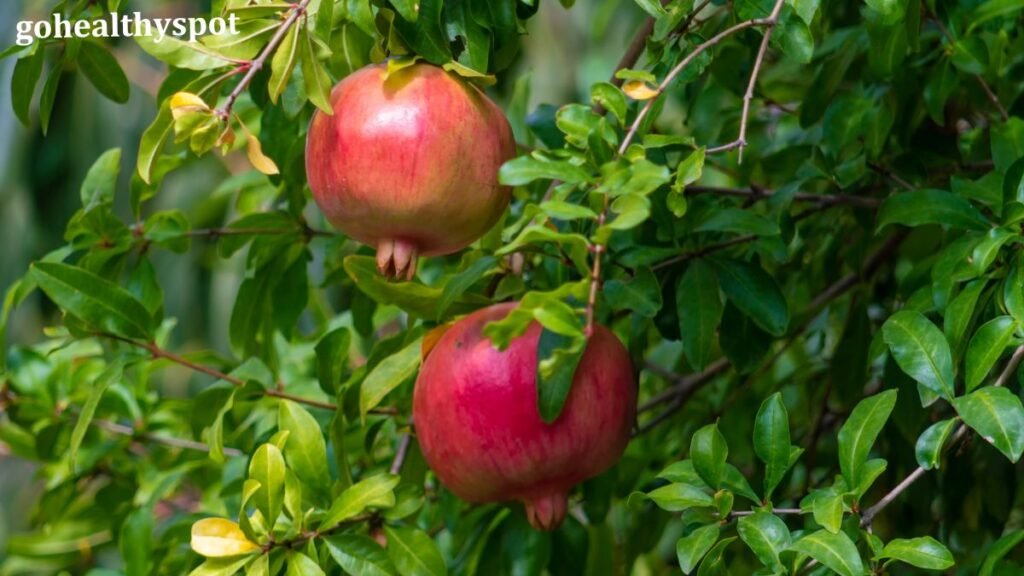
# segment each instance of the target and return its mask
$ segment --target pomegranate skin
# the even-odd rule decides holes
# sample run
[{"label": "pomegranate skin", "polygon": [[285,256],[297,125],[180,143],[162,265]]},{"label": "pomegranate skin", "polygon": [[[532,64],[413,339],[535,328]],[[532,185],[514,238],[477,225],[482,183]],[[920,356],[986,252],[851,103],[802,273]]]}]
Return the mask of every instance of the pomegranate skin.
[{"label": "pomegranate skin", "polygon": [[479,89],[440,68],[426,64],[416,64],[392,73],[386,78],[386,63],[362,68],[336,84],[331,95],[332,117],[317,110],[310,124],[306,147],[306,173],[313,197],[332,225],[356,240],[378,248],[378,266],[385,275],[413,277],[416,257],[448,254],[460,250],[482,236],[497,222],[509,203],[511,190],[498,184],[499,166],[516,155],[515,142],[506,116]]},{"label": "pomegranate skin", "polygon": [[474,503],[522,500],[530,523],[538,530],[553,530],[564,520],[569,492],[575,485],[607,470],[620,458],[629,440],[635,416],[637,390],[628,351],[610,330],[597,325],[575,373],[573,384],[562,413],[551,425],[543,422],[538,411],[536,381],[537,345],[543,328],[535,322],[504,351],[498,351],[481,331],[490,322],[502,319],[514,308],[515,302],[482,309],[455,323],[441,338],[423,363],[414,392],[413,413],[417,436],[425,458],[445,486],[461,499]]}]

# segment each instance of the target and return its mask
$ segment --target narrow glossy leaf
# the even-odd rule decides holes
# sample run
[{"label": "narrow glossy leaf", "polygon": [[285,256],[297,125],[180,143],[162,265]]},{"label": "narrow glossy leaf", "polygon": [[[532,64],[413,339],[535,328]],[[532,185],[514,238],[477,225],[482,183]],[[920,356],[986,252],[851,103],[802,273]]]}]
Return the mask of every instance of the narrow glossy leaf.
[{"label": "narrow glossy leaf", "polygon": [[288,431],[289,435],[284,454],[289,466],[299,478],[319,491],[325,491],[329,488],[331,480],[328,470],[325,441],[318,422],[304,407],[292,401],[279,400],[278,424],[279,430]]},{"label": "narrow glossy leaf", "polygon": [[37,47],[33,53],[25,56],[16,61],[13,74],[11,78],[11,93],[12,105],[16,116],[25,126],[29,126],[31,120],[30,116],[31,104],[42,70],[45,58],[45,51]]},{"label": "narrow glossy leaf", "polygon": [[915,455],[918,465],[927,470],[939,468],[942,454],[945,444],[958,422],[954,419],[948,419],[933,424],[922,433],[915,444]]},{"label": "narrow glossy leaf", "polygon": [[883,326],[883,337],[891,352],[895,361],[906,374],[930,390],[949,400],[955,395],[952,357],[948,343],[936,326],[919,312],[911,311],[901,311],[891,316]]},{"label": "narrow glossy leaf", "polygon": [[725,466],[728,453],[728,447],[725,439],[718,429],[717,424],[709,424],[696,431],[691,438],[690,456],[696,470],[707,484],[713,488],[717,488],[721,486]]},{"label": "narrow glossy leaf", "polygon": [[[1014,318],[1019,323],[1024,322],[1024,254],[1017,256],[1004,282],[1003,289],[1003,300],[1007,310]],[[984,283],[978,280],[977,283]]]},{"label": "narrow glossy leaf", "polygon": [[987,283],[984,279],[980,279],[967,284],[961,291],[947,306],[944,316],[943,330],[952,351],[960,352],[967,329],[974,314],[979,298]]},{"label": "narrow glossy leaf", "polygon": [[832,490],[819,491],[819,496],[815,498],[812,508],[812,513],[815,521],[819,524],[827,531],[834,534],[840,531],[844,511],[842,495]]},{"label": "narrow glossy leaf", "polygon": [[271,74],[268,85],[268,91],[271,101],[276,104],[287,86],[297,61],[299,52],[299,35],[304,26],[293,26],[277,48],[271,61]]},{"label": "narrow glossy leaf", "polygon": [[688,535],[677,540],[676,549],[677,559],[684,574],[690,574],[705,555],[714,545],[718,538],[720,530],[718,524],[710,524],[696,529]]},{"label": "narrow glossy leaf", "polygon": [[981,566],[978,572],[978,576],[993,576],[997,574],[997,569],[1001,564],[1002,559],[1021,543],[1024,539],[1024,530],[1015,530],[1004,535],[994,542],[989,549]]},{"label": "narrow glossy leaf", "polygon": [[121,526],[118,541],[122,557],[125,563],[124,572],[126,576],[146,576],[150,574],[151,555],[153,547],[153,533],[155,520],[153,510],[145,506],[131,510]]},{"label": "narrow glossy leaf", "polygon": [[421,346],[421,339],[417,339],[404,347],[403,349],[380,362],[364,380],[360,389],[359,403],[361,416],[365,419],[366,414],[378,405],[389,393],[414,375],[418,369],[422,360],[420,352]]},{"label": "narrow glossy leaf", "polygon": [[140,177],[147,185],[153,182],[154,170],[163,148],[173,129],[174,121],[169,102],[165,101],[161,106],[155,118],[143,133],[139,149],[136,168]]},{"label": "narrow glossy leaf", "polygon": [[52,262],[36,262],[31,269],[32,277],[43,291],[63,310],[84,321],[94,329],[130,338],[149,339],[153,329],[151,316],[142,303],[121,287],[86,270],[65,264]]},{"label": "narrow glossy leaf", "polygon": [[561,413],[570,392],[577,367],[586,347],[587,341],[582,335],[568,336],[544,328],[538,341],[536,375],[538,408],[543,422],[550,424],[556,421]]},{"label": "narrow glossy leaf", "polygon": [[864,576],[865,570],[860,555],[855,545],[844,532],[832,533],[825,530],[821,530],[802,537],[789,548],[810,557],[842,576]]},{"label": "narrow glossy leaf", "polygon": [[489,271],[494,268],[497,263],[497,258],[490,256],[483,256],[464,269],[450,278],[445,284],[437,307],[436,318],[443,318],[451,305],[481,279]]},{"label": "narrow glossy leaf", "polygon": [[1012,342],[1018,326],[1017,321],[1010,316],[1000,316],[989,321],[983,325],[976,331],[967,348],[965,359],[966,365],[966,373],[965,378],[967,392],[971,391],[978,387],[984,380],[1005,350]]},{"label": "narrow glossy leaf", "polygon": [[723,564],[725,549],[738,538],[732,536],[721,540],[707,553],[697,573],[697,576],[710,576],[723,574],[727,567]]},{"label": "narrow glossy leaf", "polygon": [[751,487],[746,477],[732,464],[726,463],[724,467],[722,487],[731,491],[749,500],[750,502],[760,504],[760,500]]},{"label": "narrow glossy leaf", "polygon": [[1013,462],[1017,462],[1024,451],[1024,409],[1019,398],[1007,388],[989,386],[954,400],[953,405],[964,422]]},{"label": "narrow glossy leaf", "polygon": [[248,540],[242,531],[236,523],[222,518],[207,518],[193,523],[191,531],[191,546],[194,551],[203,556],[214,558],[240,555],[253,553],[259,551],[259,546]]},{"label": "narrow glossy leaf", "polygon": [[659,312],[662,306],[662,292],[657,278],[649,267],[640,267],[630,280],[612,279],[606,282],[603,288],[604,296],[612,310],[626,310],[644,317],[652,318]]},{"label": "narrow glossy leaf", "polygon": [[349,328],[342,327],[329,332],[320,339],[315,348],[317,363],[317,375],[321,389],[327,394],[332,395],[336,393],[346,366],[352,338]]},{"label": "narrow glossy leaf", "polygon": [[956,228],[972,230],[986,230],[989,226],[987,219],[964,198],[943,190],[926,189],[909,192],[900,192],[889,197],[884,201],[879,209],[877,220],[878,229],[889,224],[900,224],[913,227],[929,224],[936,224]]},{"label": "narrow glossy leaf", "polygon": [[877,437],[895,406],[897,391],[893,389],[862,400],[854,409],[838,433],[839,461],[842,474],[850,486],[858,485],[861,475],[861,470]]},{"label": "narrow glossy leaf", "polygon": [[423,531],[411,528],[385,526],[385,532],[388,541],[387,552],[398,571],[403,576],[445,576],[448,571],[443,557],[434,541]]},{"label": "narrow glossy leaf", "polygon": [[40,123],[44,137],[48,132],[52,113],[61,79],[64,71],[65,61],[62,56],[54,65],[49,72],[40,97],[39,108]]},{"label": "narrow glossy leaf", "polygon": [[[330,101],[330,97],[333,84],[324,67],[316,57],[314,46],[311,36],[307,33],[302,33],[300,40],[300,59],[306,93],[312,103],[327,115],[333,115],[333,108]],[[321,8],[332,5],[329,1],[321,4]]]},{"label": "narrow glossy leaf", "polygon": [[338,564],[343,569],[349,574],[363,576],[392,576],[396,575],[396,569],[385,551],[372,540],[364,536],[353,534],[343,534],[336,536],[328,537],[324,541],[330,554]]},{"label": "narrow glossy leaf", "polygon": [[653,501],[661,508],[669,512],[680,512],[689,508],[714,506],[714,501],[712,496],[695,486],[679,483],[672,483],[645,494],[637,493]]},{"label": "narrow glossy leaf", "polygon": [[693,230],[699,232],[713,231],[718,232],[728,232],[742,234],[753,234],[765,236],[778,235],[779,231],[778,225],[763,216],[746,210],[736,209],[724,209],[715,212],[706,220]]},{"label": "narrow glossy leaf", "polygon": [[81,188],[81,198],[83,207],[88,210],[99,205],[109,204],[113,202],[115,188],[120,171],[121,151],[118,147],[103,153],[94,163],[87,173]]},{"label": "narrow glossy leaf", "polygon": [[115,362],[107,367],[94,381],[88,397],[82,408],[71,434],[68,450],[69,460],[74,467],[77,452],[91,423],[100,400],[108,387],[120,380],[123,372],[123,362]]},{"label": "narrow glossy leaf", "polygon": [[790,533],[784,522],[772,513],[763,511],[759,511],[751,515],[740,517],[737,526],[737,530],[740,537],[763,563],[776,572],[784,570],[779,558],[779,553],[787,549],[790,544]]},{"label": "narrow glossy leaf", "polygon": [[83,41],[81,45],[77,61],[80,69],[89,81],[96,87],[99,92],[114,102],[121,103],[127,102],[130,95],[130,88],[128,80],[116,59],[106,48],[97,43],[90,41]]},{"label": "narrow glossy leaf", "polygon": [[316,561],[304,554],[290,549],[287,553],[287,567],[286,576],[324,576],[324,572]]},{"label": "narrow glossy leaf", "polygon": [[695,370],[700,371],[710,362],[715,340],[714,336],[722,317],[723,306],[719,290],[718,280],[712,268],[702,260],[696,260],[690,264],[679,282],[676,292],[676,307],[684,353]]},{"label": "narrow glossy leaf", "polygon": [[755,453],[766,466],[764,482],[765,498],[770,500],[771,494],[781,481],[790,464],[790,434],[788,418],[788,413],[779,393],[775,393],[762,403],[755,417],[753,442]]},{"label": "narrow glossy leaf", "polygon": [[237,557],[209,558],[193,571],[189,573],[189,576],[233,576],[240,570],[244,569],[249,565],[256,562],[260,557],[256,555],[246,555],[248,556]]},{"label": "narrow glossy leaf", "polygon": [[929,570],[944,570],[954,565],[954,559],[951,552],[942,544],[933,538],[926,536],[910,539],[895,539],[886,544],[880,557],[882,559],[888,558],[909,564],[918,568]]},{"label": "narrow glossy leaf", "polygon": [[588,173],[578,166],[562,161],[553,161],[539,160],[529,156],[522,156],[505,163],[501,168],[499,174],[499,179],[502,184],[509,186],[518,186],[526,184],[538,179],[558,180],[564,182],[573,183],[589,181],[590,177]]},{"label": "narrow glossy leaf", "polygon": [[284,486],[286,469],[283,455],[276,445],[268,443],[260,446],[253,455],[249,467],[249,478],[257,481],[260,485],[259,489],[252,495],[251,500],[263,516],[269,528],[273,528],[281,512],[284,495]]},{"label": "narrow glossy leaf", "polygon": [[786,300],[773,278],[758,266],[745,262],[733,260],[715,260],[714,264],[723,291],[733,304],[751,318],[759,326],[773,336],[784,335],[789,325],[790,315]]},{"label": "narrow glossy leaf", "polygon": [[395,502],[394,490],[400,480],[399,476],[388,474],[380,474],[365,479],[345,489],[332,504],[321,524],[324,529],[332,528],[340,523],[360,515],[369,508],[387,508],[393,506]]}]

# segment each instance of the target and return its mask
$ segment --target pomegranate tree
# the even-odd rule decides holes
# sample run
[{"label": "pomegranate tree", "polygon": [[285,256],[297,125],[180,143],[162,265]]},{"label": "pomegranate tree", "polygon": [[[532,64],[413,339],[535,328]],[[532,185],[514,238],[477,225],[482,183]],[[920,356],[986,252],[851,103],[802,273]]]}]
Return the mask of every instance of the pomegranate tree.
[{"label": "pomegranate tree", "polygon": [[484,325],[502,318],[516,306],[508,302],[480,310],[455,323],[439,340],[421,367],[414,394],[414,423],[425,458],[445,486],[460,498],[475,503],[518,500],[524,503],[529,521],[537,529],[552,530],[564,520],[568,493],[575,484],[608,470],[618,459],[628,444],[635,413],[636,386],[628,352],[612,332],[597,325],[579,364],[563,411],[551,425],[543,421],[538,410],[536,376],[537,348],[542,328],[535,322],[503,351],[499,351],[483,333]]},{"label": "pomegranate tree", "polygon": [[515,143],[507,120],[499,108],[476,87],[435,66],[420,63],[389,73],[386,64],[369,65],[340,81],[331,92],[332,116],[317,111],[309,128],[306,150],[306,172],[315,201],[333,225],[351,237],[376,248],[378,269],[386,276],[411,278],[415,272],[417,256],[442,255],[458,251],[482,236],[499,218],[510,200],[510,190],[498,184],[498,169],[515,154]]}]

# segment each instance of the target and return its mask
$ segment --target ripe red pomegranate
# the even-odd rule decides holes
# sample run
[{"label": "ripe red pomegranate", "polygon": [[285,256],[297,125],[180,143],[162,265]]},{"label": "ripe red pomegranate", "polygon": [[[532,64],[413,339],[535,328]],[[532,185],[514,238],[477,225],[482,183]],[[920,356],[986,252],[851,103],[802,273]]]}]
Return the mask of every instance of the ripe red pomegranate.
[{"label": "ripe red pomegranate", "polygon": [[628,351],[610,330],[597,325],[575,373],[572,388],[560,417],[551,424],[543,423],[538,410],[536,382],[537,348],[542,329],[536,322],[504,351],[498,351],[481,331],[487,323],[504,318],[516,305],[510,302],[480,310],[455,323],[438,341],[423,364],[415,386],[413,414],[417,435],[425,458],[445,486],[462,499],[476,503],[517,500],[524,502],[528,519],[535,529],[552,530],[562,522],[566,512],[568,492],[575,484],[604,472],[618,460],[629,441],[636,408],[636,386]]},{"label": "ripe red pomegranate", "polygon": [[318,111],[311,121],[306,144],[306,173],[316,203],[335,227],[358,241],[377,247],[377,267],[385,276],[413,278],[417,256],[441,255],[458,251],[479,238],[497,222],[510,200],[510,189],[498,184],[499,167],[515,155],[515,143],[507,120],[499,108],[476,87],[434,65],[416,64],[387,75],[386,63],[364,67],[336,84],[331,95],[332,117]]}]

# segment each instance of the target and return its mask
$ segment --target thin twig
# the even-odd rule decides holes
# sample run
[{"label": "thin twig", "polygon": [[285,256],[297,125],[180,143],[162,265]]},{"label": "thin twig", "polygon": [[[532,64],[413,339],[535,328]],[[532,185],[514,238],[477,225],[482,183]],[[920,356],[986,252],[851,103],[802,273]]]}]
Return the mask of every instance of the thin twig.
[{"label": "thin twig", "polygon": [[402,437],[400,441],[393,461],[389,469],[390,473],[395,475],[400,474],[410,447],[412,438],[411,433],[405,433]]},{"label": "thin twig", "polygon": [[742,164],[742,153],[747,144],[746,139],[746,133],[750,107],[760,70],[766,55],[769,42],[785,0],[776,0],[773,10],[764,25],[765,30],[743,99],[743,104],[738,138],[733,142],[720,146],[707,149],[707,153],[713,153],[726,151],[738,148],[738,162]]},{"label": "thin twig", "polygon": [[[798,508],[775,508],[771,510],[771,514],[782,515],[799,515],[804,512]],[[756,510],[734,510],[729,513],[729,518],[737,517],[750,516],[760,512]]]},{"label": "thin twig", "polygon": [[[136,440],[142,440],[153,443],[162,444],[167,446],[209,453],[210,447],[206,444],[190,440],[144,432],[140,432],[129,426],[105,420],[93,420],[90,425],[111,433],[129,437]],[[237,457],[244,456],[243,451],[230,447],[223,447],[223,454],[228,456]]]},{"label": "thin twig", "polygon": [[[862,208],[875,209],[882,203],[879,199],[852,195],[835,195],[798,192],[793,195],[793,201],[807,203],[845,205]],[[687,187],[685,191],[687,195],[710,194],[751,198],[756,199],[768,198],[775,194],[774,191],[761,188],[740,188],[692,185]]]},{"label": "thin twig", "polygon": [[910,183],[891,170],[884,166],[873,162],[869,162],[868,165],[871,169],[887,177],[904,188],[909,191],[914,191],[918,188]]},{"label": "thin twig", "polygon": [[296,21],[306,13],[306,9],[311,0],[302,0],[297,4],[293,5],[289,14],[260,54],[250,62],[244,65],[246,73],[228,96],[224,106],[218,109],[217,113],[221,118],[228,119],[237,100],[264,66],[269,57],[278,47]]}]

